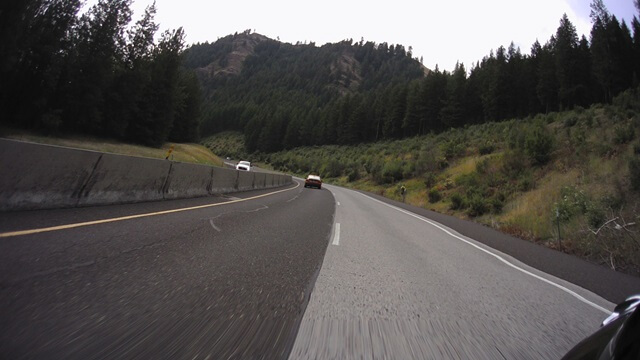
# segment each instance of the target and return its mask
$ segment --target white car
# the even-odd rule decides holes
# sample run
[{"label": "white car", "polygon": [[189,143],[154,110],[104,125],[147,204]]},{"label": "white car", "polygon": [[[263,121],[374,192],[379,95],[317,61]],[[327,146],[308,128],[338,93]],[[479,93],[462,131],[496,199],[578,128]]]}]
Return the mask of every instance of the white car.
[{"label": "white car", "polygon": [[251,163],[247,161],[240,161],[236,166],[236,170],[250,171],[251,167]]}]

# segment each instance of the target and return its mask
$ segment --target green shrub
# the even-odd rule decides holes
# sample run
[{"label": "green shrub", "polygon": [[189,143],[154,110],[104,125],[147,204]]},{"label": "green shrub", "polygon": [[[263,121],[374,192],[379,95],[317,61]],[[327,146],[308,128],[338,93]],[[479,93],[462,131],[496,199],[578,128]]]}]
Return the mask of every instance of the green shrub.
[{"label": "green shrub", "polygon": [[517,151],[509,151],[505,152],[502,162],[502,172],[508,177],[515,178],[521,176],[525,169],[528,164],[524,161],[525,156],[521,152]]},{"label": "green shrub", "polygon": [[576,215],[581,214],[585,214],[591,203],[591,201],[583,191],[571,186],[566,186],[560,189],[561,200],[554,204],[553,211],[553,218],[559,218],[561,222],[566,222]]},{"label": "green shrub", "polygon": [[590,203],[586,210],[586,214],[587,221],[589,225],[592,229],[596,229],[600,227],[606,220],[606,214],[602,206],[596,204]]},{"label": "green shrub", "polygon": [[413,177],[415,173],[415,162],[411,161],[410,162],[406,162],[402,168],[402,178],[404,179],[408,179]]},{"label": "green shrub", "polygon": [[620,125],[615,128],[615,134],[613,140],[615,144],[624,144],[629,142],[634,139],[635,135],[635,130],[631,121],[628,125],[624,126],[625,125]]},{"label": "green shrub", "polygon": [[433,187],[435,188],[430,189],[428,193],[428,199],[430,203],[435,203],[440,201],[442,197],[441,193],[440,192],[437,188]]},{"label": "green shrub", "polygon": [[438,168],[442,170],[446,169],[449,165],[449,164],[448,160],[444,157],[442,157],[437,160]]},{"label": "green shrub", "polygon": [[474,217],[480,216],[487,212],[488,208],[486,201],[482,195],[478,194],[474,194],[469,200],[469,204],[468,215]]},{"label": "green shrub", "polygon": [[531,173],[527,172],[527,173],[523,174],[523,176],[519,178],[518,185],[518,190],[524,192],[531,190],[535,188],[535,181]]},{"label": "green shrub", "polygon": [[438,164],[436,160],[436,156],[432,152],[428,151],[422,151],[418,157],[415,162],[415,169],[417,174],[421,174],[430,171],[434,171],[438,169]]},{"label": "green shrub", "polygon": [[478,150],[480,155],[485,155],[490,154],[495,151],[495,146],[492,144],[488,142],[485,142],[485,143],[479,146]]},{"label": "green shrub", "polygon": [[504,200],[498,197],[494,197],[490,199],[491,211],[494,214],[499,214],[501,213],[504,206]]},{"label": "green shrub", "polygon": [[509,149],[516,150],[516,149],[523,150],[525,146],[526,134],[524,130],[523,126],[514,126],[510,131],[509,135],[508,140]]},{"label": "green shrub", "polygon": [[349,182],[353,182],[359,179],[360,178],[358,170],[354,167],[352,167],[348,172],[347,177],[348,175],[348,180]]},{"label": "green shrub", "polygon": [[616,96],[613,100],[613,104],[622,109],[626,109],[631,110],[640,111],[640,90],[636,89],[630,89],[623,92]]},{"label": "green shrub", "polygon": [[629,175],[631,187],[634,190],[640,190],[640,156],[633,156],[629,161],[628,168],[629,166]]},{"label": "green shrub", "polygon": [[457,193],[454,193],[451,197],[451,202],[450,209],[452,210],[456,210],[463,209],[465,204],[464,205],[464,200],[463,196]]},{"label": "green shrub", "polygon": [[383,179],[382,175],[383,161],[376,158],[377,159],[372,159],[366,164],[365,165],[365,169],[371,176],[375,183],[382,183]]},{"label": "green shrub", "polygon": [[459,175],[459,176],[455,178],[455,183],[457,186],[461,186],[466,188],[469,189],[474,188],[478,188],[480,184],[480,178],[477,172],[474,172],[476,171],[466,174]]},{"label": "green shrub", "polygon": [[325,162],[322,167],[321,172],[322,176],[328,178],[341,176],[344,168],[344,166],[342,162],[335,158],[331,158],[331,159]]},{"label": "green shrub", "polygon": [[392,160],[385,163],[382,169],[382,179],[383,183],[387,184],[395,182],[403,179],[403,165],[401,161],[396,160]]},{"label": "green shrub", "polygon": [[435,185],[436,179],[435,175],[431,172],[424,175],[424,179],[423,181],[427,189],[430,188]]},{"label": "green shrub", "polygon": [[577,117],[574,115],[569,115],[571,116],[567,116],[564,121],[564,127],[569,128],[575,126],[578,121]]},{"label": "green shrub", "polygon": [[527,135],[525,141],[525,150],[527,154],[534,163],[540,165],[546,164],[550,160],[553,147],[554,139],[553,135],[548,131],[546,127],[538,125],[534,127]]},{"label": "green shrub", "polygon": [[487,173],[489,166],[489,162],[487,158],[481,160],[476,163],[476,172],[479,174],[483,174],[483,175]]},{"label": "green shrub", "polygon": [[451,140],[440,143],[440,149],[444,156],[449,159],[454,158],[460,155],[464,152],[465,148],[464,146],[464,142],[456,140]]}]

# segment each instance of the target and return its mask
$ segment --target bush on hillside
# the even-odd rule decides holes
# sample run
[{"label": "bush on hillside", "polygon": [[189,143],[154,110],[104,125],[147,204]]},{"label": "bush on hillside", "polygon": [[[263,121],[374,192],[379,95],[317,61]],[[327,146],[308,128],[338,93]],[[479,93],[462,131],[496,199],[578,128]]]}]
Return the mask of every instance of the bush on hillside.
[{"label": "bush on hillside", "polygon": [[435,175],[431,172],[430,172],[426,174],[425,173],[423,181],[425,185],[426,188],[431,188],[436,183],[436,179]]},{"label": "bush on hillside", "polygon": [[490,154],[495,150],[495,146],[492,143],[486,142],[485,143],[479,146],[478,150],[480,155],[485,155]]},{"label": "bush on hillside", "polygon": [[428,191],[428,198],[430,203],[436,203],[440,201],[442,197],[440,191],[436,188],[435,187]]},{"label": "bush on hillside", "polygon": [[483,174],[483,175],[487,174],[489,167],[489,162],[487,158],[484,158],[476,163],[476,172],[479,174]]},{"label": "bush on hillside", "polygon": [[458,193],[454,193],[451,197],[451,202],[450,209],[453,210],[459,210],[464,208],[465,204],[463,196]]},{"label": "bush on hillside", "polygon": [[382,169],[382,179],[383,183],[387,184],[395,182],[403,179],[403,165],[401,161],[396,160],[392,160],[385,163]]},{"label": "bush on hillside", "polygon": [[527,135],[525,139],[525,151],[534,164],[540,165],[544,165],[550,160],[554,142],[554,137],[543,125],[537,125]]},{"label": "bush on hillside", "polygon": [[348,180],[349,182],[353,182],[359,179],[360,178],[358,170],[354,167],[353,167],[347,172]]},{"label": "bush on hillside", "polygon": [[469,204],[468,215],[472,217],[476,217],[485,214],[488,210],[488,206],[485,199],[482,195],[478,194],[473,194],[469,199]]},{"label": "bush on hillside", "polygon": [[613,100],[613,105],[625,110],[631,110],[637,113],[640,112],[640,87],[635,89],[630,89],[623,92],[616,96]]},{"label": "bush on hillside", "polygon": [[321,170],[322,176],[327,178],[336,177],[340,177],[344,169],[344,164],[334,157],[329,160],[325,161]]},{"label": "bush on hillside", "polygon": [[519,178],[518,183],[518,190],[524,192],[531,190],[535,188],[535,180],[533,176],[530,172],[527,171]]},{"label": "bush on hillside", "polygon": [[569,116],[567,116],[564,120],[564,127],[567,128],[573,127],[573,126],[577,124],[578,120],[577,116],[573,115]]},{"label": "bush on hillside", "polygon": [[525,156],[520,151],[514,150],[516,151],[508,151],[504,153],[502,160],[502,171],[507,177],[514,178],[519,177],[525,170],[527,166],[527,162],[525,160]]},{"label": "bush on hillside", "polygon": [[615,127],[614,144],[625,144],[633,140],[635,136],[635,129],[632,122],[630,122],[626,125],[619,125]]},{"label": "bush on hillside", "polygon": [[494,197],[489,200],[489,201],[491,208],[491,212],[496,215],[501,213],[504,206],[504,200],[499,197]]},{"label": "bush on hillside", "polygon": [[635,155],[630,159],[628,164],[629,170],[629,175],[631,187],[632,189],[637,191],[640,190],[640,156]]}]

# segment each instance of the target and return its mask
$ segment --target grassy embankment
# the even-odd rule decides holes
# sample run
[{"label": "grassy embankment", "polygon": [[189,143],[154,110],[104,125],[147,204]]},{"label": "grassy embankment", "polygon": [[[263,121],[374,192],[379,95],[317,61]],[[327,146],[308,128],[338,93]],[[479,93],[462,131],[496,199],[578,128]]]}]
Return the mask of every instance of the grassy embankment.
[{"label": "grassy embankment", "polygon": [[[251,161],[260,160],[271,164],[275,169],[303,176],[309,173],[319,173],[327,182],[374,192],[396,200],[400,199],[399,187],[403,183],[408,190],[406,201],[411,204],[486,224],[507,233],[561,250],[627,273],[640,275],[640,142],[640,99],[638,93],[629,92],[617,98],[614,104],[508,121],[470,126],[437,134],[402,140],[350,146],[328,146],[300,148],[271,154],[253,154]],[[237,149],[242,141],[242,135],[227,133],[205,139],[202,143],[213,149],[222,149],[227,146]]]},{"label": "grassy embankment", "polygon": [[4,129],[0,135],[5,138],[52,145],[111,153],[133,156],[138,156],[151,158],[164,159],[171,145],[175,146],[171,154],[171,160],[175,161],[209,165],[223,167],[223,161],[213,153],[205,146],[198,144],[165,143],[161,148],[154,148],[114,141],[81,136],[69,137],[51,137],[16,131],[11,131]]}]

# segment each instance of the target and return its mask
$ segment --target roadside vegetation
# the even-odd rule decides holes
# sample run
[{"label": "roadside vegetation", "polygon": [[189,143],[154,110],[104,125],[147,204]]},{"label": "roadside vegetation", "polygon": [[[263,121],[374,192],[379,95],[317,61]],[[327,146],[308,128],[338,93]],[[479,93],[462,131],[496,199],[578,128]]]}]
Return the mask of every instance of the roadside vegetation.
[{"label": "roadside vegetation", "polygon": [[612,105],[595,105],[588,109],[578,107],[574,110],[500,122],[468,126],[439,133],[402,140],[347,146],[336,145],[305,147],[268,154],[254,154],[252,159],[267,162],[277,170],[304,176],[310,173],[320,174],[327,182],[369,191],[401,201],[400,188],[403,184],[407,188],[406,203],[486,224],[502,231],[573,254],[623,272],[640,275],[640,238],[639,230],[640,211],[640,91],[631,89],[615,98]]},{"label": "roadside vegetation", "polygon": [[238,132],[226,131],[208,137],[201,140],[201,143],[217,155],[224,158],[229,157],[235,160],[241,160],[249,158],[248,153],[245,148],[244,138],[242,134]]},{"label": "roadside vegetation", "polygon": [[170,156],[170,160],[175,161],[217,166],[223,167],[223,161],[204,145],[191,143],[166,143],[158,148],[120,142],[116,140],[110,140],[84,136],[78,136],[56,137],[37,135],[29,132],[3,129],[0,132],[0,137],[11,139],[51,145],[61,146],[117,154],[161,159],[165,159],[171,146],[174,146]]}]

